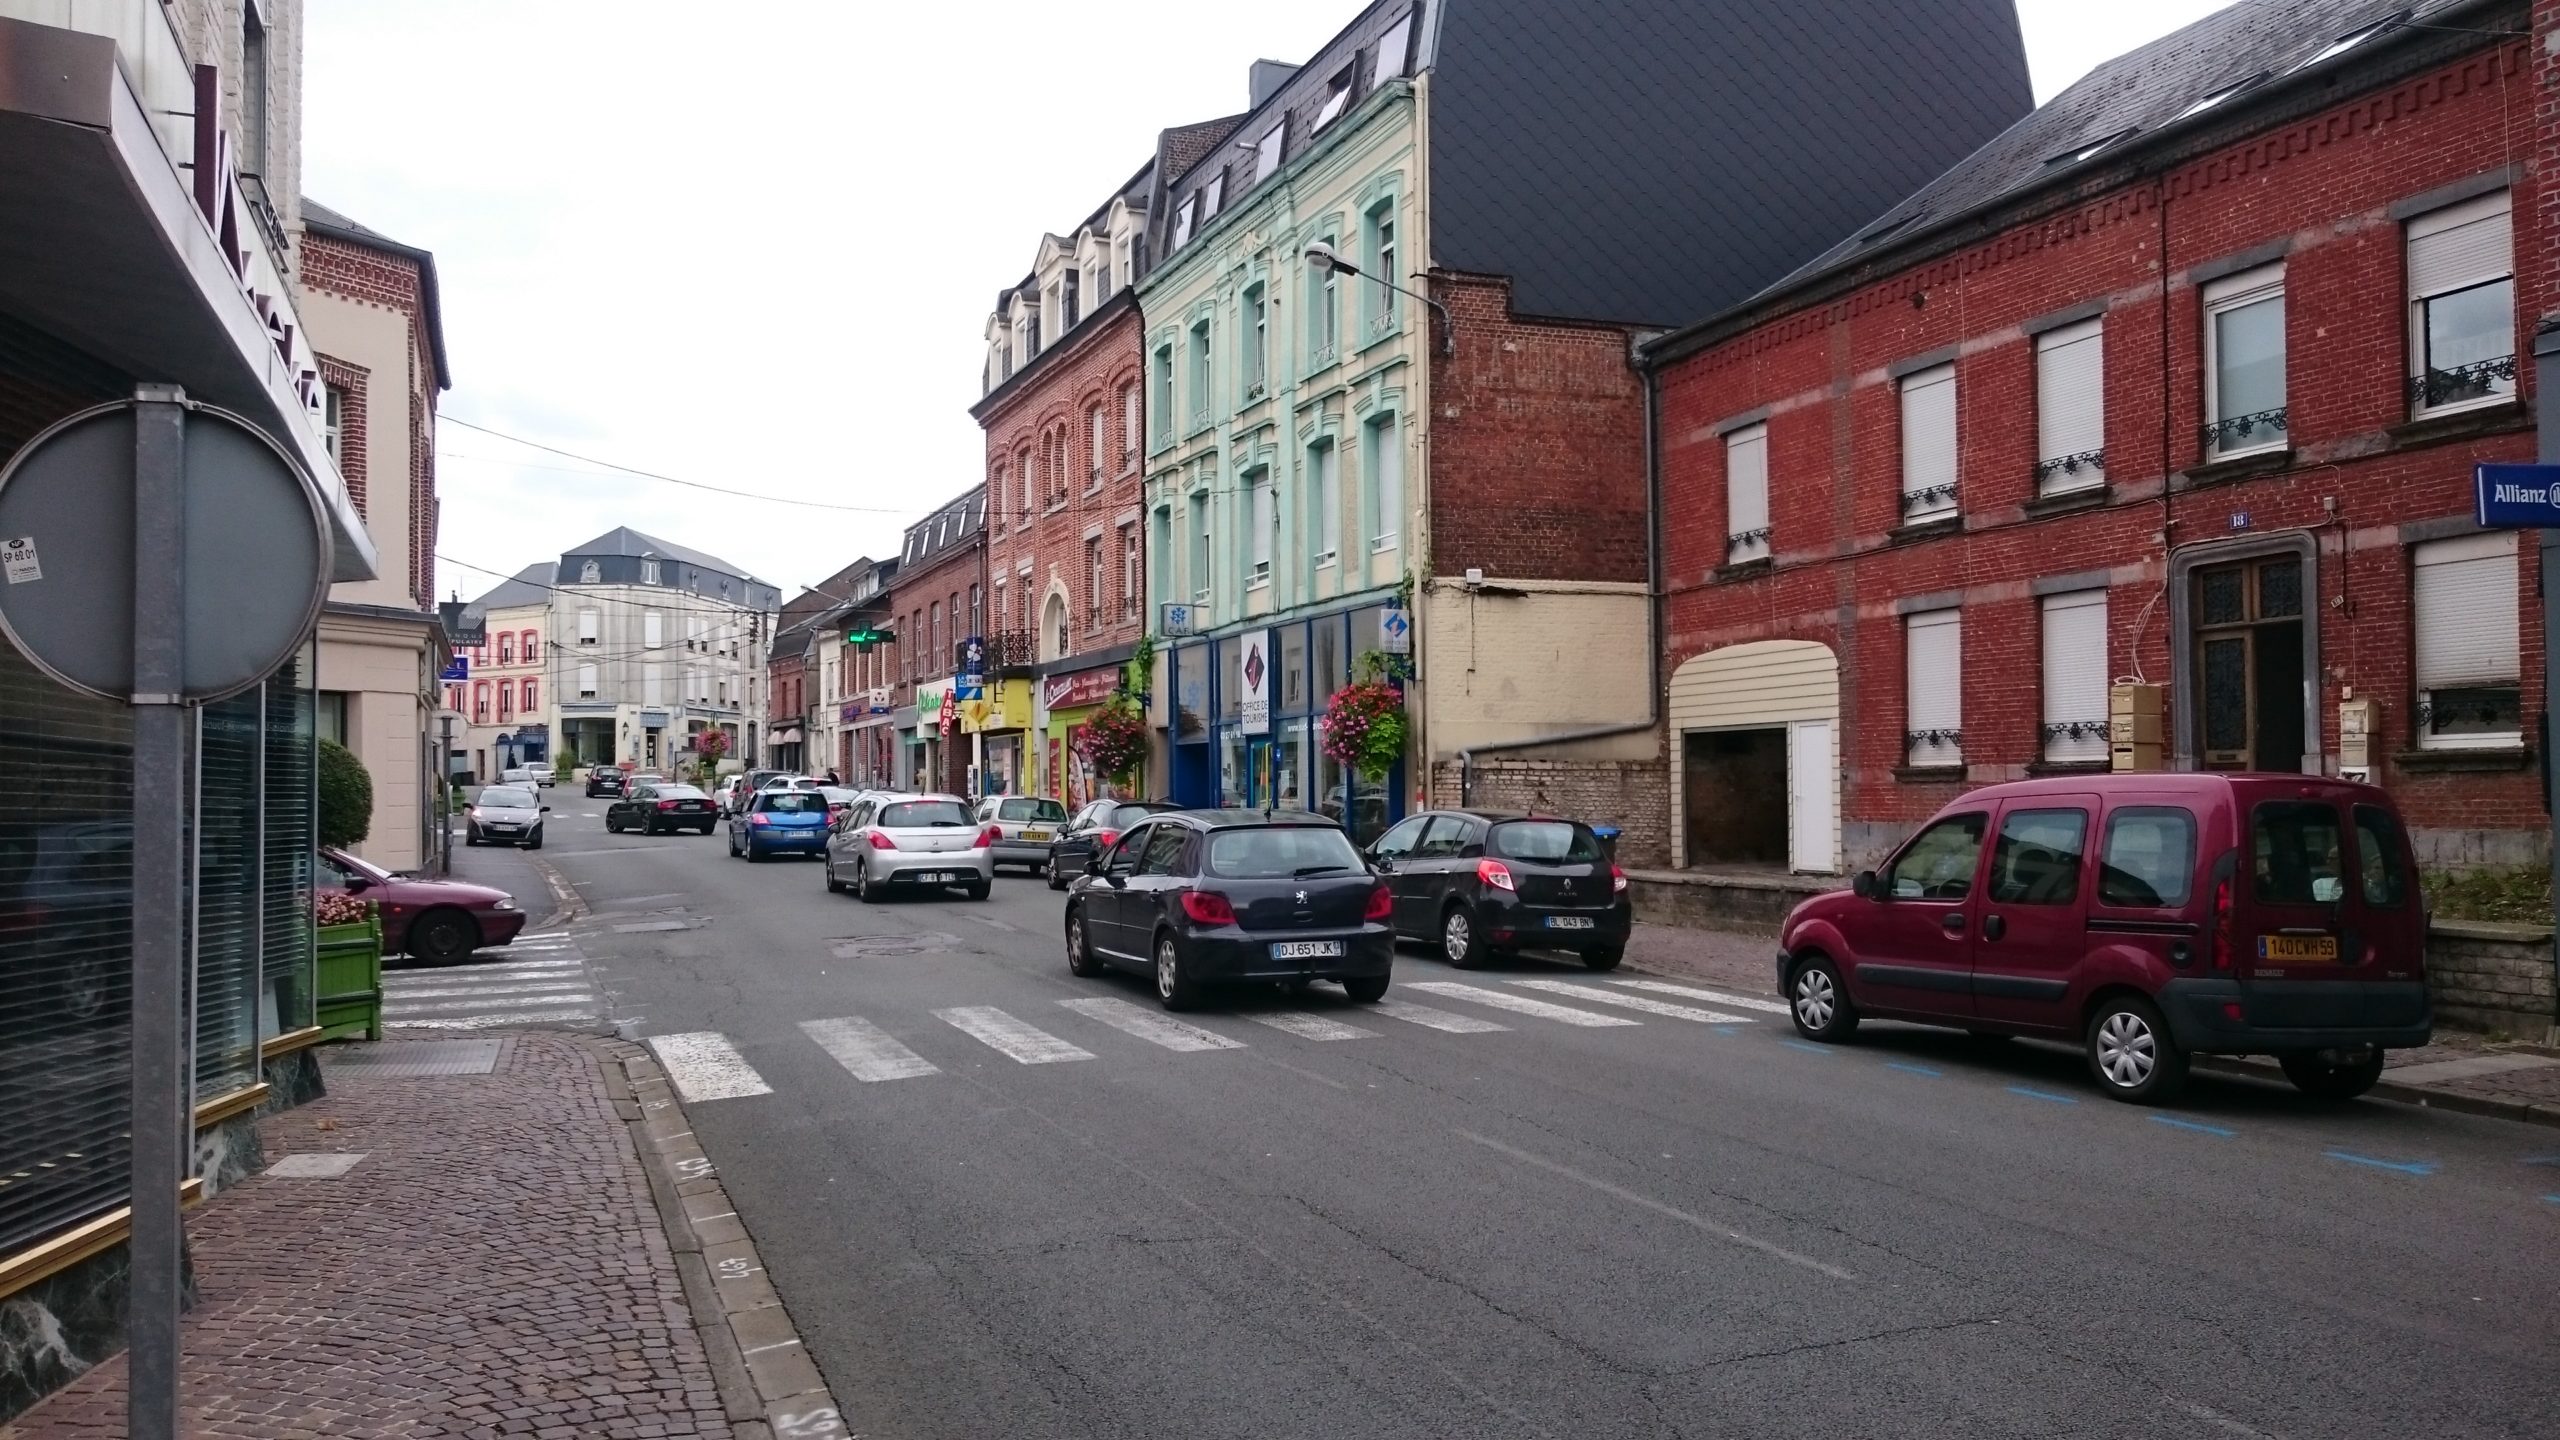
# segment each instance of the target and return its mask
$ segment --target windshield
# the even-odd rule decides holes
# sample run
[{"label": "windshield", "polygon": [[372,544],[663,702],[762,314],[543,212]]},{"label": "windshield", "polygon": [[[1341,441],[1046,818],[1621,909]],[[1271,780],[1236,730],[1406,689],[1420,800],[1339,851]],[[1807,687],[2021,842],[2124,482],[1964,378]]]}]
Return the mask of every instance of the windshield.
[{"label": "windshield", "polygon": [[1120,804],[1110,812],[1104,823],[1114,828],[1126,829],[1139,823],[1151,814],[1158,813],[1165,808],[1154,804]]},{"label": "windshield", "polygon": [[323,852],[320,858],[324,867],[329,866],[379,882],[387,881],[394,878],[391,873],[355,856],[341,852]]},{"label": "windshield", "polygon": [[478,805],[488,808],[534,808],[538,803],[532,791],[526,789],[506,786],[495,786],[484,790],[478,798]]},{"label": "windshield", "polygon": [[1598,839],[1588,828],[1569,821],[1534,821],[1499,824],[1492,828],[1488,842],[1491,855],[1540,863],[1596,863],[1602,858]]},{"label": "windshield", "polygon": [[940,827],[965,827],[969,822],[967,812],[959,803],[950,801],[914,801],[891,804],[883,808],[876,825],[889,829],[916,829]]},{"label": "windshield", "polygon": [[771,813],[823,813],[828,807],[824,796],[812,793],[784,792],[767,794],[757,797],[754,809]]},{"label": "windshield", "polygon": [[1063,821],[1066,817],[1064,806],[1054,800],[1019,798],[1005,800],[1000,804],[999,819],[1006,821]]},{"label": "windshield", "polygon": [[1313,825],[1221,830],[1211,836],[1207,867],[1214,875],[1243,879],[1299,878],[1326,873],[1359,873],[1366,868],[1347,837],[1338,828]]},{"label": "windshield", "polygon": [[694,786],[679,784],[660,784],[655,788],[659,798],[668,799],[707,799],[706,793]]}]

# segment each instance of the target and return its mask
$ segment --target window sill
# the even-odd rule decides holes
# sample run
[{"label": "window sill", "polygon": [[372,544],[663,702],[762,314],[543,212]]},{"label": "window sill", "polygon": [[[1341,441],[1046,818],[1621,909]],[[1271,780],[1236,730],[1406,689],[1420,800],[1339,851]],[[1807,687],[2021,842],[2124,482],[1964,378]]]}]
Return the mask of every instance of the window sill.
[{"label": "window sill", "polygon": [[1710,583],[1722,583],[1754,578],[1774,571],[1774,556],[1762,556],[1749,560],[1731,563],[1710,572]]},{"label": "window sill", "polygon": [[1388,535],[1372,541],[1370,547],[1370,554],[1375,555],[1393,552],[1399,548],[1400,537],[1396,535]]},{"label": "window sill", "polygon": [[2522,400],[2507,396],[2497,403],[2458,408],[2446,407],[2393,426],[2386,432],[2393,450],[2410,449],[2460,438],[2523,431],[2531,425]]},{"label": "window sill", "polygon": [[1246,588],[1248,593],[1266,590],[1272,587],[1271,577],[1265,576],[1250,580]]},{"label": "window sill", "polygon": [[1963,517],[1960,511],[1926,519],[1906,522],[1887,532],[1887,543],[1895,545],[1906,544],[1962,533]]},{"label": "window sill", "polygon": [[2062,761],[2052,760],[2031,761],[2025,768],[2030,776],[2056,776],[2102,774],[2112,772],[2112,761],[2107,759]]},{"label": "window sill", "polygon": [[2114,499],[2112,487],[2102,482],[2098,484],[2036,495],[2025,501],[2022,508],[2028,517],[2037,518],[2103,507]]},{"label": "window sill", "polygon": [[2519,743],[2511,745],[2467,748],[2443,748],[2403,751],[2393,756],[2393,765],[2400,771],[2413,774],[2510,772],[2529,768],[2534,758],[2531,751]]},{"label": "window sill", "polygon": [[1338,551],[1328,551],[1316,557],[1313,568],[1320,570],[1336,568],[1338,564]]},{"label": "window sill", "polygon": [[2173,479],[2172,489],[2191,490],[2238,482],[2292,468],[2296,454],[2289,445],[2210,460],[2192,467]]},{"label": "window sill", "polygon": [[1897,782],[1906,784],[1961,783],[1967,779],[1966,768],[1961,763],[1952,765],[1916,766],[1912,765],[1896,766],[1891,773]]}]

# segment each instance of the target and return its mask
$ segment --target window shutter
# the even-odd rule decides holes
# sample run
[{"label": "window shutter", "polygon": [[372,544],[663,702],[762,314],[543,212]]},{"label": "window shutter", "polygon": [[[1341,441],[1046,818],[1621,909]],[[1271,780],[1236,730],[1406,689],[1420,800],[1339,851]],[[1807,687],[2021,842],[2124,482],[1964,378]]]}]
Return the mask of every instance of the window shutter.
[{"label": "window shutter", "polygon": [[[1956,396],[1954,366],[1950,364],[1919,372],[1903,379],[1901,391],[1903,495],[1910,496],[1956,483]],[[1955,508],[1951,491],[1913,509],[1913,514],[1927,514]]]},{"label": "window shutter", "polygon": [[651,611],[644,615],[644,645],[649,648],[659,648],[663,642],[663,622],[661,612]]},{"label": "window shutter", "polygon": [[2417,689],[2423,690],[2510,685],[2519,682],[2519,581],[2513,532],[2499,532],[2416,546],[2413,551]]},{"label": "window shutter", "polygon": [[[1757,424],[1727,436],[1726,477],[1729,545],[1728,562],[1738,562],[1761,558],[1770,553],[1767,471],[1767,426]],[[1760,532],[1747,540],[1734,538]]]},{"label": "window shutter", "polygon": [[598,667],[591,665],[580,665],[578,672],[578,684],[581,695],[593,696],[598,690]]},{"label": "window shutter", "polygon": [[585,642],[595,642],[599,637],[599,613],[592,609],[584,609],[579,612],[579,639]]},{"label": "window shutter", "polygon": [[[2103,404],[2103,337],[2100,321],[2094,320],[2040,336],[2037,351],[2039,460],[2050,461],[2100,450],[2104,447]],[[2097,467],[2084,465],[2075,472],[2055,472],[2044,477],[2047,488],[2069,488],[2100,483],[2104,475]]]},{"label": "window shutter", "polygon": [[2509,276],[2513,268],[2509,194],[2502,192],[2415,218],[2408,226],[2408,258],[2411,297],[2422,298]]},{"label": "window shutter", "polygon": [[[1950,609],[1912,615],[1906,619],[1906,671],[1907,731],[1914,734],[1927,731],[1955,732],[1961,729],[1961,611]],[[1960,742],[1940,739],[1910,744],[1912,764],[1956,764],[1961,758]]]},{"label": "window shutter", "polygon": [[2095,760],[2109,757],[2109,741],[2104,729],[2108,717],[2107,596],[2103,589],[2051,596],[2043,601],[2043,719],[2046,726],[2077,724],[2093,727],[2079,732],[2046,732],[2044,754],[2051,760]]}]

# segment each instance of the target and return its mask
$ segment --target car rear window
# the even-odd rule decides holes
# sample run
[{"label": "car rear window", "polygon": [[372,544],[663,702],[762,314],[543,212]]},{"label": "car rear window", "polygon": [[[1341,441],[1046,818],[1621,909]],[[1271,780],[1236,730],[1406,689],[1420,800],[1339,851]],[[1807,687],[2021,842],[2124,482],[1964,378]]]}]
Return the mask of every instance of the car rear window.
[{"label": "car rear window", "polygon": [[800,813],[822,813],[828,808],[826,798],[818,793],[779,792],[756,796],[755,808],[767,812]]},{"label": "car rear window", "polygon": [[2359,855],[2359,870],[2363,897],[2368,907],[2397,908],[2406,901],[2411,888],[2398,821],[2390,812],[2375,806],[2360,805],[2354,809]]},{"label": "car rear window", "polygon": [[2255,897],[2266,904],[2330,904],[2344,897],[2344,838],[2338,810],[2331,804],[2306,801],[2262,802],[2252,813],[2252,837]]},{"label": "car rear window", "polygon": [[1125,829],[1139,823],[1152,814],[1157,813],[1166,807],[1142,804],[1122,804],[1112,811],[1106,823],[1115,828]]},{"label": "car rear window", "polygon": [[955,801],[911,801],[885,805],[875,823],[886,829],[915,829],[939,827],[962,827],[970,823],[966,809]]},{"label": "car rear window", "polygon": [[1487,843],[1489,852],[1495,856],[1539,863],[1596,863],[1602,858],[1598,838],[1586,827],[1570,821],[1524,821],[1498,824],[1491,828]]},{"label": "car rear window", "polygon": [[999,818],[1005,821],[1063,821],[1067,815],[1062,803],[1052,800],[1019,798],[1004,800],[1000,805]]},{"label": "car rear window", "polygon": [[1219,830],[1210,837],[1207,869],[1217,876],[1242,879],[1297,878],[1326,872],[1357,873],[1365,869],[1357,851],[1339,828],[1312,825]]},{"label": "car rear window", "polygon": [[2174,807],[2126,807],[2113,812],[2108,819],[2099,880],[2100,903],[2111,906],[2158,908],[2179,908],[2188,902],[2195,863],[2196,820],[2188,810]]},{"label": "car rear window", "polygon": [[539,803],[529,789],[499,786],[486,788],[480,795],[478,803],[484,806],[502,808],[531,808]]},{"label": "car rear window", "polygon": [[656,787],[656,793],[660,798],[673,799],[705,799],[709,798],[704,791],[692,785],[658,783]]}]

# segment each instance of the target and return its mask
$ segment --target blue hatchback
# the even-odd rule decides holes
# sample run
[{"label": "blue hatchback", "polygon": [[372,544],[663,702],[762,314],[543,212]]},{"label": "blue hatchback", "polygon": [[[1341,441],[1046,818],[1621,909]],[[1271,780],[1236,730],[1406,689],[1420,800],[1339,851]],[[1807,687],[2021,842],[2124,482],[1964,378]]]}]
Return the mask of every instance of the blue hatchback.
[{"label": "blue hatchback", "polygon": [[746,808],[728,821],[730,856],[759,862],[777,853],[822,854],[830,831],[827,799],[822,793],[773,790],[754,795]]}]

